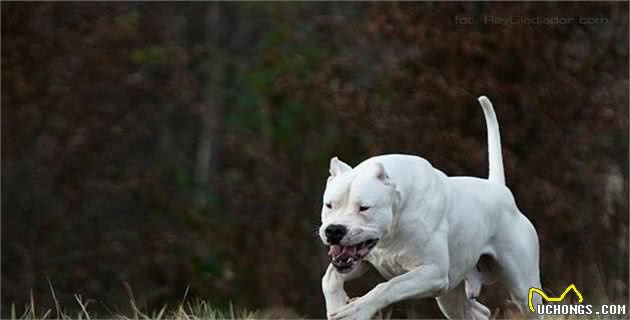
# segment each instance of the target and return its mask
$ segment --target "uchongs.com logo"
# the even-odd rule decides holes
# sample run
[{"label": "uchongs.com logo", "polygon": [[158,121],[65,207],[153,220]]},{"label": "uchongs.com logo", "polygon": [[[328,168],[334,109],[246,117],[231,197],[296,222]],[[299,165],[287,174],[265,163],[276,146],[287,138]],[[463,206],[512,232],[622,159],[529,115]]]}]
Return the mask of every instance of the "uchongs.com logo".
[{"label": "uchongs.com logo", "polygon": [[[529,289],[528,299],[529,307],[532,312],[542,315],[589,315],[593,314],[598,315],[626,315],[626,305],[605,304],[600,306],[598,309],[589,304],[581,304],[584,300],[582,295],[574,284],[570,284],[559,297],[550,297],[541,289],[533,287]],[[564,301],[567,295],[570,291],[573,291],[578,299],[579,304],[558,304]],[[538,294],[548,303],[534,306],[532,300],[534,293]]]}]

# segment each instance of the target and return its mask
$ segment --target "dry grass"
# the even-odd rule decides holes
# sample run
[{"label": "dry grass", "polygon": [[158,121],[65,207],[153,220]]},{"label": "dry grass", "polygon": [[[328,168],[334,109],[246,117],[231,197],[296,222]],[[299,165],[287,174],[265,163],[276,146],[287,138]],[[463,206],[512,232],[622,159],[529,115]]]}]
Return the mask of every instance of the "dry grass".
[{"label": "dry grass", "polygon": [[75,296],[81,311],[74,313],[68,313],[57,307],[54,309],[37,309],[35,305],[31,302],[25,307],[25,311],[19,314],[16,311],[16,306],[12,303],[9,319],[21,319],[25,320],[38,319],[86,319],[88,320],[100,318],[115,319],[129,319],[146,320],[153,319],[157,320],[164,319],[193,320],[200,319],[255,319],[257,314],[256,312],[237,310],[230,306],[229,310],[224,310],[213,307],[210,303],[202,300],[197,300],[180,304],[172,307],[165,305],[160,309],[149,312],[145,312],[135,309],[132,316],[113,313],[105,316],[90,312],[89,303],[82,300],[80,296]]},{"label": "dry grass", "polygon": [[[67,312],[60,306],[53,288],[49,283],[52,298],[54,302],[54,308],[43,309],[36,305],[32,293],[29,303],[24,307],[24,311],[18,314],[15,304],[11,305],[9,319],[22,319],[26,320],[41,319],[85,319],[89,320],[101,318],[128,320],[170,319],[187,320],[207,319],[211,320],[218,319],[254,319],[273,318],[294,319],[299,317],[295,315],[284,314],[280,316],[266,313],[254,312],[243,310],[237,310],[230,304],[227,310],[218,308],[206,301],[198,299],[187,301],[187,292],[178,305],[164,305],[159,310],[143,311],[137,306],[131,287],[127,286],[129,301],[133,314],[127,315],[114,312],[103,316],[90,311],[90,302],[79,295],[74,295],[79,310],[72,313]],[[572,315],[568,316],[545,316],[545,320],[583,320],[628,319],[627,315],[615,316],[591,315]],[[528,319],[528,315],[521,314],[516,308],[509,308],[501,315],[507,319]],[[392,320],[391,310],[386,309],[376,314],[374,320]],[[498,309],[490,316],[493,320],[500,319]]]},{"label": "dry grass", "polygon": [[133,294],[129,286],[126,285],[129,297],[129,301],[133,315],[126,315],[114,312],[106,315],[98,315],[94,312],[90,311],[90,302],[79,295],[75,295],[75,300],[80,310],[73,313],[68,312],[60,305],[53,288],[49,281],[50,290],[52,298],[54,302],[54,309],[42,309],[37,306],[31,292],[29,304],[24,307],[23,311],[18,314],[16,305],[11,303],[9,319],[20,319],[24,320],[45,319],[85,319],[90,320],[99,318],[129,320],[129,319],[140,320],[147,320],[151,319],[155,320],[168,319],[188,320],[207,319],[211,320],[218,319],[255,319],[257,316],[257,312],[253,312],[235,309],[230,303],[228,310],[218,308],[206,301],[198,299],[187,301],[187,292],[180,303],[172,306],[166,305],[159,309],[147,312],[138,308]]}]

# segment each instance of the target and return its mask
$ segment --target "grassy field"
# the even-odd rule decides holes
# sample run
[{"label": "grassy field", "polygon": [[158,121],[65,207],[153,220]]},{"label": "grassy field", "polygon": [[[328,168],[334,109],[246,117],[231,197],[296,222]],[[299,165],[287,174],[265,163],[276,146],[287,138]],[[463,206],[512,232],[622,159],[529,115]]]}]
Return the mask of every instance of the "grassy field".
[{"label": "grassy field", "polygon": [[[73,313],[67,313],[58,305],[53,309],[38,309],[33,302],[27,305],[24,312],[17,314],[15,305],[11,306],[10,319],[22,319],[26,320],[43,319],[121,319],[147,320],[152,319],[158,320],[163,319],[176,319],[180,320],[207,319],[211,320],[220,319],[262,319],[279,318],[276,316],[272,316],[263,313],[243,310],[235,310],[231,305],[227,310],[216,308],[206,301],[200,300],[196,300],[182,303],[176,306],[171,306],[165,305],[161,309],[148,312],[143,312],[137,308],[132,300],[130,302],[134,311],[133,316],[114,313],[106,314],[98,314],[90,312],[88,303],[84,302],[79,296],[75,296],[77,302],[80,307],[80,311]],[[578,315],[572,316],[545,316],[545,320],[593,320],[616,319],[628,319],[627,317],[619,316],[613,316],[609,317],[590,315],[592,316]],[[527,319],[527,317],[519,313],[508,313],[508,319]],[[372,319],[381,320],[390,320],[391,318],[385,313],[380,312]],[[295,319],[292,317],[290,318],[281,316],[282,319]],[[490,319],[498,319],[495,316]]]},{"label": "grassy field", "polygon": [[[31,295],[30,303],[23,307],[19,307],[11,303],[9,319],[22,319],[26,320],[41,319],[131,319],[145,320],[152,319],[158,320],[165,319],[191,320],[195,319],[291,319],[302,318],[294,314],[278,314],[267,311],[263,312],[243,310],[230,305],[226,308],[218,308],[205,300],[197,299],[187,299],[186,294],[178,305],[165,305],[158,310],[144,311],[139,308],[129,287],[129,303],[132,310],[132,314],[124,314],[111,311],[105,314],[95,312],[91,309],[90,302],[75,294],[76,306],[72,309],[80,311],[66,312],[67,309],[60,305],[51,285],[51,293],[55,308],[43,308],[37,305]],[[628,319],[628,314],[624,316],[582,315],[562,316],[545,316],[545,320],[593,320],[616,319]],[[503,316],[509,319],[527,319],[529,315],[524,315],[515,308],[508,308]],[[391,320],[391,310],[387,308],[373,316],[374,320]],[[498,319],[498,310],[491,315],[491,319]]]},{"label": "grassy field", "polygon": [[74,313],[67,313],[58,303],[54,309],[43,309],[39,308],[32,302],[23,309],[23,312],[18,313],[15,305],[11,305],[10,315],[10,319],[22,319],[26,320],[39,319],[84,319],[88,320],[93,319],[136,319],[140,320],[151,319],[157,320],[164,319],[177,319],[181,320],[204,319],[254,319],[259,318],[257,312],[253,312],[241,310],[236,310],[231,307],[227,310],[216,308],[206,301],[198,300],[183,303],[176,306],[171,306],[165,305],[161,309],[148,312],[144,312],[138,309],[132,301],[133,315],[124,315],[113,312],[109,314],[97,314],[89,310],[89,303],[83,302],[80,296],[74,296],[81,310]]},{"label": "grassy field", "polygon": [[[43,319],[84,319],[88,320],[93,319],[128,319],[141,320],[151,319],[155,320],[168,319],[188,320],[197,319],[255,319],[260,317],[258,312],[247,311],[235,308],[231,305],[226,309],[219,308],[206,301],[199,299],[187,299],[188,290],[178,305],[165,305],[158,310],[148,311],[143,311],[137,305],[133,293],[128,285],[126,285],[129,297],[129,304],[132,310],[132,315],[124,314],[113,311],[103,314],[97,313],[91,310],[89,301],[76,294],[74,295],[77,305],[73,306],[73,310],[79,309],[79,311],[71,312],[66,311],[67,309],[60,305],[52,285],[49,283],[52,299],[54,303],[54,308],[41,308],[35,302],[31,293],[30,303],[22,308],[11,303],[10,319],[22,319],[26,320]],[[23,311],[17,312],[18,309]]]}]

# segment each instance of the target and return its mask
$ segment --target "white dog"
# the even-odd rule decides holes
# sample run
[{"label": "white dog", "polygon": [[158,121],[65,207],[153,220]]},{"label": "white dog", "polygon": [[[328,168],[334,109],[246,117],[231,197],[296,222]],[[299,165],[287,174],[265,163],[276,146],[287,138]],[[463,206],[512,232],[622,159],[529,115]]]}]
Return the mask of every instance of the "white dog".
[{"label": "white dog", "polygon": [[[449,177],[421,157],[396,154],[373,157],[352,168],[335,157],[330,161],[330,174],[323,197],[321,239],[328,247],[332,262],[322,279],[322,288],[325,299],[328,319],[369,319],[379,310],[392,303],[411,298],[435,297],[442,312],[450,319],[489,319],[490,310],[476,300],[483,285],[498,278],[508,286],[513,298],[522,311],[528,312],[528,292],[530,287],[540,288],[539,267],[539,248],[536,230],[529,221],[519,210],[510,191],[505,185],[498,124],[491,103],[484,95],[478,98],[483,109],[488,129],[489,175],[488,180],[474,177]],[[350,301],[343,287],[344,282],[362,275],[368,268],[369,263],[388,281],[379,284],[363,296]],[[536,294],[533,304],[541,304],[541,298]]]}]

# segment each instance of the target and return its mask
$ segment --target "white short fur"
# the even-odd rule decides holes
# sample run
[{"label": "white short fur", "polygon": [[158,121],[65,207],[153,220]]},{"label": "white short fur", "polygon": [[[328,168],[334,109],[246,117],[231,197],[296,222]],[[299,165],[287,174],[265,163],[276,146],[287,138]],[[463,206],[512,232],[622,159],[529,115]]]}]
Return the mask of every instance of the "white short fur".
[{"label": "white short fur", "polygon": [[[435,297],[443,313],[450,319],[488,319],[491,311],[476,300],[483,284],[498,279],[508,287],[514,300],[523,312],[528,312],[527,300],[529,287],[540,287],[538,237],[535,229],[530,222],[519,210],[509,189],[505,186],[498,124],[491,102],[484,95],[478,99],[483,109],[488,130],[489,178],[461,177],[449,177],[422,158],[416,156],[395,154],[372,157],[353,168],[334,157],[330,162],[330,173],[323,199],[321,238],[328,245],[324,230],[331,224],[345,225],[349,232],[341,241],[341,245],[351,245],[373,238],[380,239],[377,244],[361,262],[349,273],[339,273],[331,263],[321,280],[329,320],[354,319],[367,320],[379,310],[392,303],[411,298]],[[388,281],[379,284],[363,296],[350,301],[344,289],[344,282],[362,275],[370,264]],[[542,300],[536,295],[533,303],[540,304]],[[359,211],[359,206],[370,207],[364,211]]]}]

